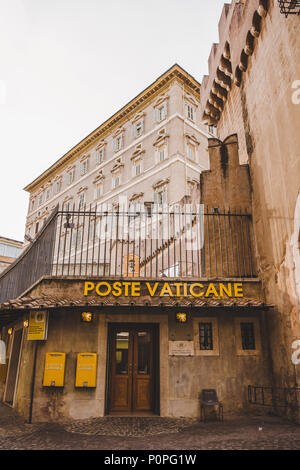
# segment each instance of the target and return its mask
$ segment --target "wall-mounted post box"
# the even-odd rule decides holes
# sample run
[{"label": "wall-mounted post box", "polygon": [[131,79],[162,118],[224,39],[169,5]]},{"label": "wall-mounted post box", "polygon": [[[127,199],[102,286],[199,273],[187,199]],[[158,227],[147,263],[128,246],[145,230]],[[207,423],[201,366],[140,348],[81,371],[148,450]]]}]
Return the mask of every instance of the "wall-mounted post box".
[{"label": "wall-mounted post box", "polygon": [[93,353],[78,353],[77,358],[76,376],[75,387],[96,387],[96,376],[97,358],[97,354]]},{"label": "wall-mounted post box", "polygon": [[63,387],[64,385],[65,366],[66,354],[58,352],[50,352],[46,354],[44,374],[43,386],[54,387]]}]

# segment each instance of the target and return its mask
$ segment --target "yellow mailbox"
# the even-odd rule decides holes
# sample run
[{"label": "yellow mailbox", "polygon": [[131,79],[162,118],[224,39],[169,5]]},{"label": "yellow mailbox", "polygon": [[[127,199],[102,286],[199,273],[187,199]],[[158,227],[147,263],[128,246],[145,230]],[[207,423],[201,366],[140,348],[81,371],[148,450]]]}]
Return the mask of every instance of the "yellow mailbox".
[{"label": "yellow mailbox", "polygon": [[43,385],[44,386],[64,387],[64,380],[65,366],[66,354],[58,352],[50,352],[46,354]]},{"label": "yellow mailbox", "polygon": [[76,378],[75,387],[96,387],[96,374],[97,358],[97,354],[93,353],[78,353],[77,358]]}]

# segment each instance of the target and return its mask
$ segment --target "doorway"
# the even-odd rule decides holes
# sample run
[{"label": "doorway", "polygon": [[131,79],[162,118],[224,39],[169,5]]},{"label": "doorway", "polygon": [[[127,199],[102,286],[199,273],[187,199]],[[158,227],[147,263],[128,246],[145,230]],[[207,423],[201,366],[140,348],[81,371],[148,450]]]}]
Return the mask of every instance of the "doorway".
[{"label": "doorway", "polygon": [[13,405],[16,387],[21,349],[23,332],[22,328],[14,331],[13,341],[12,346],[8,368],[8,372],[6,385],[5,396],[5,403],[10,404],[8,405]]},{"label": "doorway", "polygon": [[158,329],[156,325],[134,324],[118,324],[109,326],[109,365],[108,402],[107,411],[111,413],[114,412],[157,412],[158,406],[159,385],[158,376]]}]

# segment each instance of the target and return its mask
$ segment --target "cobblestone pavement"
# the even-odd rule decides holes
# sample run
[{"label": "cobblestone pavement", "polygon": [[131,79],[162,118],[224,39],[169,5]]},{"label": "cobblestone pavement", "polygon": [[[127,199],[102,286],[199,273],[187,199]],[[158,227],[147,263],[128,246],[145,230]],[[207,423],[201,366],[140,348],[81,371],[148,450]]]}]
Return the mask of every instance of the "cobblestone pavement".
[{"label": "cobblestone pavement", "polygon": [[49,423],[27,424],[12,410],[4,405],[0,404],[0,449],[15,450],[38,449],[65,450],[85,449],[92,450],[174,450],[244,450],[277,449],[300,450],[300,426],[276,417],[261,417],[257,416],[226,418],[224,423],[212,422],[201,423],[197,420],[161,418],[157,417],[141,418],[120,418],[110,417],[87,420],[80,420],[76,422],[63,424]]}]

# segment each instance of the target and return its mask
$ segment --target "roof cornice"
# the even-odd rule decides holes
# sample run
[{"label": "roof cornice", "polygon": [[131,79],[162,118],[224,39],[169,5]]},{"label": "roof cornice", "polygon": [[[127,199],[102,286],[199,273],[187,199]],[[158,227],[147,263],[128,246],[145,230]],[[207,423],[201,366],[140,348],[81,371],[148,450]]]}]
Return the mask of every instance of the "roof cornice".
[{"label": "roof cornice", "polygon": [[105,135],[110,133],[115,129],[122,126],[122,121],[135,113],[137,108],[143,103],[152,99],[163,88],[176,78],[180,80],[199,98],[201,84],[196,80],[181,67],[177,64],[175,64],[163,74],[154,82],[123,107],[116,113],[103,123],[65,154],[31,183],[23,189],[30,193],[42,184],[57,170],[71,163],[72,159],[83,151],[87,151],[88,147],[100,138],[104,139]]}]

